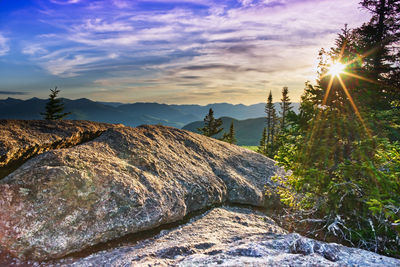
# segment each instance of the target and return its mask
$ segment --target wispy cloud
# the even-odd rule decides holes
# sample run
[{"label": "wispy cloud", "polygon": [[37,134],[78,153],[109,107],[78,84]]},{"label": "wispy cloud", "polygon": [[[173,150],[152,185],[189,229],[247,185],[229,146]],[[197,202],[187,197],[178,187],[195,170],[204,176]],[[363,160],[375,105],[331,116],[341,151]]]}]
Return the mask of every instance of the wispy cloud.
[{"label": "wispy cloud", "polygon": [[[272,0],[239,0],[235,1],[189,0],[140,0],[136,1],[116,0],[83,1],[75,0],[52,0],[51,2],[63,7],[63,13],[52,5],[41,6],[40,21],[54,30],[40,33],[24,44],[23,53],[29,56],[30,61],[46,70],[51,74],[62,78],[92,77],[93,92],[104,98],[107,94],[111,97],[113,90],[121,90],[131,98],[145,100],[153,97],[176,102],[178,97],[182,97],[181,103],[192,97],[192,101],[205,103],[208,95],[218,99],[228,95],[232,101],[249,103],[258,102],[265,92],[271,89],[277,93],[286,85],[292,88],[292,98],[298,100],[304,81],[313,77],[318,49],[332,45],[336,34],[345,23],[356,27],[368,18],[358,8],[358,0]],[[7,48],[6,39],[2,42],[0,34],[0,56],[3,46]],[[79,12],[73,4],[79,4]]]},{"label": "wispy cloud", "polygon": [[0,95],[26,95],[29,93],[25,92],[11,91],[0,91]]},{"label": "wispy cloud", "polygon": [[1,32],[0,35],[0,56],[3,56],[7,54],[8,53],[10,49],[8,44],[8,40]]},{"label": "wispy cloud", "polygon": [[75,4],[76,4],[82,1],[80,0],[50,0],[51,3],[62,5]]},{"label": "wispy cloud", "polygon": [[43,54],[48,52],[42,45],[38,44],[27,44],[23,47],[22,52],[22,53],[28,55],[32,55]]}]

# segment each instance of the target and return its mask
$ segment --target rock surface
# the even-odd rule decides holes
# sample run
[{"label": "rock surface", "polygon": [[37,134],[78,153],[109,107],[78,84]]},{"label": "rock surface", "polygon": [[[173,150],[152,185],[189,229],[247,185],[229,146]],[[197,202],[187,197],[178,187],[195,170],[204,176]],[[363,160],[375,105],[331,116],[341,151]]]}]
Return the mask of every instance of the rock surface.
[{"label": "rock surface", "polygon": [[155,237],[138,243],[132,246],[126,246],[97,253],[82,259],[65,259],[55,263],[59,265],[80,266],[217,266],[319,266],[323,267],[334,266],[400,266],[400,260],[383,256],[360,249],[350,248],[338,244],[321,242],[306,238],[296,234],[290,234],[281,228],[272,220],[261,213],[244,208],[223,207],[214,209],[200,216],[194,218],[188,223],[175,229],[163,231]]},{"label": "rock surface", "polygon": [[[254,152],[207,137],[181,130],[160,126],[146,126],[138,128],[118,127],[109,127],[98,137],[90,141],[72,147],[52,150],[30,159],[12,173],[0,181],[0,246],[9,253],[22,259],[45,260],[60,257],[93,245],[120,237],[124,235],[153,228],[163,224],[180,220],[190,212],[226,202],[255,205],[262,205],[264,198],[264,185],[270,183],[269,178],[278,173],[283,174],[283,170],[275,166],[274,161]],[[25,132],[27,143],[36,138],[45,144],[48,137],[57,140],[75,132],[67,127],[83,127],[84,122],[65,122],[40,128],[33,122],[25,122],[19,126],[12,126],[21,133]],[[39,135],[30,140],[31,132],[47,132],[49,127],[65,127],[61,134]],[[84,126],[101,132],[106,128],[99,124],[89,125]],[[2,154],[9,155],[16,143],[10,142],[4,146],[9,150]]]},{"label": "rock surface", "polygon": [[114,125],[84,121],[44,121],[4,120],[0,120],[0,179],[8,174],[15,169],[25,161],[31,157],[53,149],[62,148],[73,146],[95,138],[107,129],[111,127],[117,127]]}]

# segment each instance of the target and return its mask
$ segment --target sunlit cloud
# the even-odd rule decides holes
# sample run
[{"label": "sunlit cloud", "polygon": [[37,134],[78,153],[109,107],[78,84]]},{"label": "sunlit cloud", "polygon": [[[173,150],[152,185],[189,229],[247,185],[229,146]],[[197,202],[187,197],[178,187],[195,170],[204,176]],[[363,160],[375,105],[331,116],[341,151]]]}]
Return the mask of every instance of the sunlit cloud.
[{"label": "sunlit cloud", "polygon": [[[151,100],[164,102],[185,103],[189,98],[191,103],[207,103],[227,99],[236,103],[255,103],[261,101],[270,89],[277,96],[283,86],[289,86],[292,99],[298,101],[305,81],[315,77],[317,55],[320,48],[332,45],[337,32],[347,23],[351,26],[358,26],[368,18],[358,8],[358,0],[309,0],[305,1],[291,0],[284,1],[250,0],[227,1],[195,0],[142,0],[134,1],[112,0],[86,1],[71,0],[67,1],[51,0],[63,7],[63,13],[52,6],[40,5],[41,14],[37,20],[54,30],[39,32],[28,41],[23,40],[22,53],[27,56],[30,63],[35,64],[56,77],[88,80],[94,97],[116,97],[113,90],[120,90],[120,101]],[[2,41],[0,34],[0,54],[7,40]],[[78,3],[79,12],[73,4]],[[213,98],[207,100],[207,94]]]}]

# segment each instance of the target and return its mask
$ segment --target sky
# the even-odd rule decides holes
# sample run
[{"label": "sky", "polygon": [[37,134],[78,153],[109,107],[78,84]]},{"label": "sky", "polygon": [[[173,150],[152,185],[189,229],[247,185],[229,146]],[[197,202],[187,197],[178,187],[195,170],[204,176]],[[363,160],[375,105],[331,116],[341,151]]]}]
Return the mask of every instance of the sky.
[{"label": "sky", "polygon": [[60,90],[60,96],[72,99],[87,98],[98,101],[121,102],[155,102],[171,104],[202,104],[226,102],[236,104],[251,104],[265,102],[269,91],[274,95],[274,101],[278,101],[283,86],[288,86],[292,102],[298,102],[303,91],[305,81],[315,81],[318,52],[321,48],[328,48],[332,46],[337,35],[346,23],[352,29],[369,20],[370,15],[359,7],[358,0],[129,0],[0,0],[0,99],[11,97],[25,99],[34,97],[47,98],[50,88],[57,86]]}]

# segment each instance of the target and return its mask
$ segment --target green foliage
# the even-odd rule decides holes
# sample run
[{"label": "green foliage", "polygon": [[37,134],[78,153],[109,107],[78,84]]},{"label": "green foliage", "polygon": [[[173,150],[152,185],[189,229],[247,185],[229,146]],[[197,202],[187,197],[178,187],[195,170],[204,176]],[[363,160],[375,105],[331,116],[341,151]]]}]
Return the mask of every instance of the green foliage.
[{"label": "green foliage", "polygon": [[[282,202],[295,211],[324,222],[323,229],[345,242],[356,246],[381,252],[390,255],[400,255],[400,128],[399,57],[394,57],[391,48],[399,40],[398,35],[400,27],[383,23],[397,21],[399,9],[394,13],[393,1],[380,1],[366,0],[361,3],[374,14],[370,22],[357,29],[351,31],[346,28],[339,34],[334,48],[329,51],[321,50],[319,57],[319,71],[320,79],[317,85],[307,83],[301,102],[299,115],[289,113],[287,119],[288,128],[280,133],[277,152],[275,158],[286,170],[291,170],[289,177],[273,177],[278,184],[276,188],[269,189],[268,193],[277,192]],[[328,71],[332,62],[340,62],[346,65],[345,73],[337,76],[330,75]],[[365,56],[360,54],[369,51]]]},{"label": "green foliage", "polygon": [[213,110],[210,107],[209,112],[205,117],[204,120],[204,127],[198,129],[202,134],[206,136],[211,137],[219,133],[224,129],[221,127],[223,123],[221,119],[215,119]]},{"label": "green foliage", "polygon": [[278,126],[279,120],[273,103],[272,92],[270,91],[265,108],[266,118],[266,127],[264,130],[264,132],[260,141],[260,146],[259,152],[272,158],[275,154],[276,148],[275,143],[277,134],[279,130]]},{"label": "green foliage", "polygon": [[224,133],[222,138],[220,139],[223,141],[227,142],[231,144],[236,144],[237,142],[235,135],[235,133],[233,121],[231,121],[230,128],[230,129],[229,133]]},{"label": "green foliage", "polygon": [[51,93],[49,94],[49,98],[45,108],[46,112],[40,114],[44,116],[44,119],[49,120],[60,120],[64,118],[71,113],[63,113],[64,107],[64,106],[61,99],[57,99],[57,96],[60,91],[59,91],[56,86],[54,89],[50,89]]},{"label": "green foliage", "polygon": [[282,97],[280,105],[281,107],[281,113],[280,111],[281,119],[281,130],[283,131],[285,130],[287,125],[286,123],[288,114],[292,109],[290,99],[288,95],[288,87],[283,87],[282,92]]},{"label": "green foliage", "polygon": [[265,155],[267,154],[267,142],[266,144],[267,138],[267,129],[268,128],[264,127],[261,139],[260,138],[260,143],[258,147],[257,152]]},{"label": "green foliage", "polygon": [[314,167],[310,166],[305,167],[298,161],[299,153],[299,144],[303,141],[302,137],[297,136],[295,140],[284,145],[275,158],[284,168],[293,170],[292,174],[287,177],[274,177],[274,180],[280,184],[275,190],[279,195],[282,202],[295,210],[317,210],[318,217],[325,219],[326,226],[332,225],[338,216],[341,218],[341,238],[363,248],[378,250],[389,255],[399,251],[400,247],[398,242],[400,234],[400,145],[396,143],[391,143],[386,139],[380,139],[374,138],[361,141],[354,144],[351,160],[344,160],[338,164],[334,172],[320,166],[321,162],[314,162]]},{"label": "green foliage", "polygon": [[258,147],[256,146],[240,146],[242,147],[255,152],[258,152]]}]

